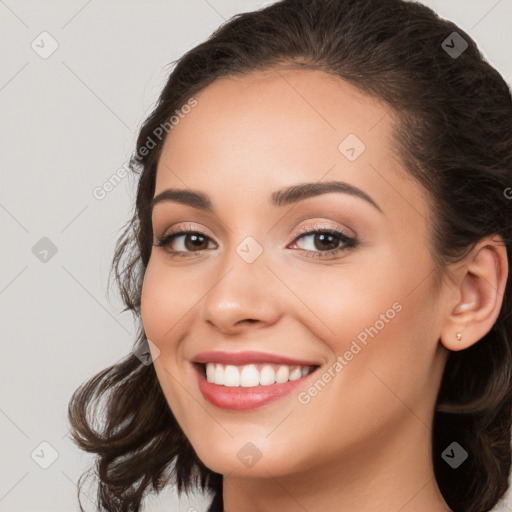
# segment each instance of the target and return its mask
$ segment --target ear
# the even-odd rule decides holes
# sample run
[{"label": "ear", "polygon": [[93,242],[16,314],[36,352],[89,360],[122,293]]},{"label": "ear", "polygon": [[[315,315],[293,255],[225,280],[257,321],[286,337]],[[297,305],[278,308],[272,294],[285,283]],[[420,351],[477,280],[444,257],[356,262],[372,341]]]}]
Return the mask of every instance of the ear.
[{"label": "ear", "polygon": [[482,239],[462,261],[457,263],[457,267],[452,276],[454,287],[453,299],[448,302],[448,315],[441,331],[441,342],[448,350],[457,351],[465,349],[477,342],[488,333],[496,321],[502,306],[508,273],[508,264],[506,248],[501,237],[497,236]]}]

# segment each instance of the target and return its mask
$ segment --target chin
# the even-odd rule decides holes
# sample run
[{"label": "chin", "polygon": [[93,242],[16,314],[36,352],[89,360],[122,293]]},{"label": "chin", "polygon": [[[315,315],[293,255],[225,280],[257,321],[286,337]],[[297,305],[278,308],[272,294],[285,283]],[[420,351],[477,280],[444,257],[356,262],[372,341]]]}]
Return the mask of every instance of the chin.
[{"label": "chin", "polygon": [[199,446],[193,445],[199,459],[211,470],[217,473],[233,476],[235,475],[262,478],[268,478],[269,474],[273,476],[280,476],[300,470],[302,465],[307,469],[307,464],[303,457],[304,453],[298,451],[296,447],[286,445],[286,439],[276,437],[272,442],[262,434],[260,438],[253,436],[240,436],[231,437],[223,443],[202,442]]}]

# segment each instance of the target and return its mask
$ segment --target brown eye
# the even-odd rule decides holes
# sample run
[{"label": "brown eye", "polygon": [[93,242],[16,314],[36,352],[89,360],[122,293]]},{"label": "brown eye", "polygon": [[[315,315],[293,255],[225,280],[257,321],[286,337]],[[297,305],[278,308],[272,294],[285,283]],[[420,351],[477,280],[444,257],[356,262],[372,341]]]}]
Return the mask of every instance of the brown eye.
[{"label": "brown eye", "polygon": [[331,250],[336,248],[340,244],[340,240],[335,236],[331,234],[321,233],[319,234],[315,234],[313,239],[315,248],[319,250]]},{"label": "brown eye", "polygon": [[171,253],[177,253],[198,252],[212,247],[207,244],[211,241],[209,237],[198,231],[186,230],[180,230],[180,231],[169,234],[163,237],[155,244],[159,247],[165,247]]},{"label": "brown eye", "polygon": [[304,233],[295,239],[293,244],[311,256],[318,257],[333,255],[349,249],[355,247],[358,243],[356,239],[348,236],[341,231],[329,228],[325,229],[305,230],[300,230]]},{"label": "brown eye", "polygon": [[[180,235],[184,237],[184,245],[187,250],[202,250],[207,248],[207,241],[205,245],[206,237],[202,235],[198,234],[188,234],[184,235]],[[173,239],[176,240],[177,237]]]}]

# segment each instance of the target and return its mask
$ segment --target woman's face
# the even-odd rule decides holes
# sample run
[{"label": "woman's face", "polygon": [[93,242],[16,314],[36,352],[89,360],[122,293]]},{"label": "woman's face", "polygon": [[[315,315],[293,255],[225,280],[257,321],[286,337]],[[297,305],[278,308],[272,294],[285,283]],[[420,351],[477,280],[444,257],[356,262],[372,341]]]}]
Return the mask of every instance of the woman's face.
[{"label": "woman's face", "polygon": [[[318,71],[282,70],[217,81],[196,96],[197,105],[186,109],[168,135],[158,165],[152,222],[156,240],[185,229],[194,233],[177,235],[164,246],[153,246],[143,285],[141,318],[153,352],[156,373],[171,410],[202,461],[215,472],[252,476],[285,475],[344,462],[344,468],[382,451],[383,446],[410,450],[428,431],[446,354],[439,342],[444,300],[434,287],[434,268],[427,241],[429,206],[425,192],[409,177],[394,153],[389,107],[367,96],[348,83]],[[209,208],[192,193],[207,197]],[[422,460],[430,455],[419,449]],[[203,374],[208,363],[208,380]]]}]

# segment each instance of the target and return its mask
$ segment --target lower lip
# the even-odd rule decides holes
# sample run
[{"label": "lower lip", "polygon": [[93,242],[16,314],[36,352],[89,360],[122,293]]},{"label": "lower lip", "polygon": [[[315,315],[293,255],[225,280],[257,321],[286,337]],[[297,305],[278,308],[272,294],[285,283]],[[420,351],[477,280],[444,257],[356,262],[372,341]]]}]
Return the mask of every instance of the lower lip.
[{"label": "lower lip", "polygon": [[265,386],[261,385],[252,387],[229,387],[208,382],[201,372],[195,367],[199,388],[205,399],[214,406],[224,409],[237,411],[254,409],[265,405],[290,394],[304,382],[313,372],[299,379],[279,384],[277,383]]}]

